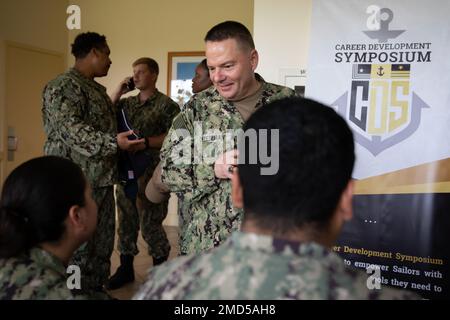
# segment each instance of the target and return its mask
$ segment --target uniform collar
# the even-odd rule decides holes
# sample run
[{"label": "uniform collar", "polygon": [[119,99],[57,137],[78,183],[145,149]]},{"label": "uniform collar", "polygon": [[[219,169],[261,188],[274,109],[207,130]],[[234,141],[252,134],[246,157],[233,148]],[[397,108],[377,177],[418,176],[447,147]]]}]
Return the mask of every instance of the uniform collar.
[{"label": "uniform collar", "polygon": [[60,274],[64,276],[66,275],[66,269],[63,263],[58,258],[47,251],[44,250],[38,247],[33,247],[35,248],[30,249],[30,256],[31,260],[32,260],[40,266],[45,269],[51,269]]},{"label": "uniform collar", "polygon": [[[238,112],[233,102],[229,101],[220,95],[217,89],[213,86],[210,88],[202,92],[208,92],[207,94],[212,95],[212,102],[219,101],[221,102],[221,109],[227,112],[232,113]],[[267,83],[258,73],[255,73],[255,79],[261,83],[262,87],[260,96],[255,106],[255,110],[266,104],[268,99],[271,95],[270,92],[271,88],[271,84]]]},{"label": "uniform collar", "polygon": [[94,86],[101,89],[101,90],[106,91],[106,87],[105,87],[94,80],[86,77],[79,72],[79,71],[72,67],[72,68],[69,69],[69,74],[81,81],[86,83],[92,86]]},{"label": "uniform collar", "polygon": [[135,96],[134,97],[134,101],[137,106],[142,107],[148,104],[151,104],[152,101],[156,99],[159,94],[158,88],[157,90],[155,87],[155,91],[154,94],[147,99],[143,102],[141,102],[139,98],[139,94]]},{"label": "uniform collar", "polygon": [[286,240],[272,237],[273,236],[262,235],[240,231],[232,234],[232,235],[230,240],[233,246],[246,250],[257,251],[264,253],[272,253],[290,256],[306,256],[314,258],[323,258],[331,255],[335,255],[331,250],[315,242],[299,242]]}]

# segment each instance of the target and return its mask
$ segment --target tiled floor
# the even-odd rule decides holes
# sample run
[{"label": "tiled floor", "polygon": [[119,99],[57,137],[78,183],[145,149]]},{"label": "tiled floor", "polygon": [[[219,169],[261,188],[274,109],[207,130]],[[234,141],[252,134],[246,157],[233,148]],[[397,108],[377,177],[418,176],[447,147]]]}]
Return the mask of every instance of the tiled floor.
[{"label": "tiled floor", "polygon": [[[148,270],[152,267],[152,259],[148,254],[147,249],[147,245],[139,233],[138,244],[139,254],[134,258],[135,281],[119,289],[108,292],[115,298],[123,300],[130,299],[137,291],[142,283],[145,281]],[[171,247],[169,258],[169,260],[177,256],[179,251],[178,244],[178,227],[170,226],[164,226],[165,230],[169,240]],[[120,263],[119,256],[121,255],[117,249],[117,235],[116,237],[116,245],[111,258],[111,275],[115,272]]]}]

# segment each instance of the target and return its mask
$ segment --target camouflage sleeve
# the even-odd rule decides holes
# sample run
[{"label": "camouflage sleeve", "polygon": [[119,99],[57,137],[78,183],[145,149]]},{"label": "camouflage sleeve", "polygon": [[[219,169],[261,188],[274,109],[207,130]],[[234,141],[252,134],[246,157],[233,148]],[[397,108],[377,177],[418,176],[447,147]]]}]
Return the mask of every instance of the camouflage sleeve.
[{"label": "camouflage sleeve", "polygon": [[133,296],[132,300],[161,300],[161,292],[157,293],[157,288],[155,288],[156,284],[154,280],[155,268],[152,268],[149,273],[146,281],[142,285],[137,293]]},{"label": "camouflage sleeve", "polygon": [[163,132],[168,132],[175,117],[180,113],[180,109],[177,103],[175,103],[172,99],[168,99],[168,102],[163,115],[161,118],[160,123],[160,127],[162,128]]},{"label": "camouflage sleeve", "polygon": [[195,163],[194,136],[194,109],[195,99],[188,102],[184,110],[175,117],[169,132],[164,141],[160,154],[162,166],[162,182],[167,185],[171,192],[173,192],[182,197],[183,201],[197,201],[219,189],[221,181],[215,177],[213,164],[199,163]]},{"label": "camouflage sleeve", "polygon": [[194,278],[191,273],[190,267],[197,257],[193,255],[191,256],[183,256],[157,267],[151,269],[146,280],[140,288],[138,292],[133,296],[132,300],[165,300],[182,299],[186,297],[194,284]]},{"label": "camouflage sleeve", "polygon": [[101,292],[96,292],[92,291],[88,293],[79,293],[73,292],[67,288],[67,282],[60,282],[50,287],[40,287],[37,291],[39,292],[39,296],[34,297],[38,299],[55,300],[111,300],[111,297],[105,293]]},{"label": "camouflage sleeve", "polygon": [[76,295],[74,294],[67,288],[67,284],[65,282],[61,282],[54,286],[49,288],[40,288],[39,291],[41,294],[43,291],[47,291],[44,295],[46,296],[37,297],[38,299],[55,300],[89,300],[89,297],[84,295]]},{"label": "camouflage sleeve", "polygon": [[174,118],[172,125],[164,141],[160,152],[162,172],[162,182],[167,185],[171,192],[180,193],[184,193],[192,191],[193,185],[193,141],[192,136],[193,130],[189,120],[188,112],[184,111]]},{"label": "camouflage sleeve", "polygon": [[[47,114],[45,114],[50,125],[60,140],[75,151],[88,157],[101,157],[113,155],[117,152],[116,136],[109,133],[98,131],[93,126],[86,123],[83,119],[83,107],[85,100],[81,91],[73,87],[68,89],[59,87],[59,88],[51,87],[45,89],[44,96],[44,105],[46,105]],[[100,121],[102,115],[98,115]]]}]

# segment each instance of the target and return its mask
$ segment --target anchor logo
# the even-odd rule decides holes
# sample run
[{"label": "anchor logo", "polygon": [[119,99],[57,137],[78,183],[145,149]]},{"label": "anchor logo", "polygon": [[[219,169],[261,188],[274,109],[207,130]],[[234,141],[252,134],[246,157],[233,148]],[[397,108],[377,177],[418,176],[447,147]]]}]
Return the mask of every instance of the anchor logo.
[{"label": "anchor logo", "polygon": [[382,66],[381,66],[378,68],[379,72],[378,70],[377,75],[381,76],[380,77],[384,75],[385,73],[382,71],[384,70]]},{"label": "anchor logo", "polygon": [[[376,20],[374,24],[372,21],[371,25],[376,25],[376,30],[363,31],[366,35],[372,39],[377,39],[379,43],[386,43],[390,39],[396,38],[401,34],[407,30],[389,30],[389,25],[392,21],[394,17],[394,14],[392,10],[388,8],[380,8],[376,6],[371,6],[370,9],[374,13],[373,16],[368,19]],[[385,19],[382,18],[385,17]]]}]

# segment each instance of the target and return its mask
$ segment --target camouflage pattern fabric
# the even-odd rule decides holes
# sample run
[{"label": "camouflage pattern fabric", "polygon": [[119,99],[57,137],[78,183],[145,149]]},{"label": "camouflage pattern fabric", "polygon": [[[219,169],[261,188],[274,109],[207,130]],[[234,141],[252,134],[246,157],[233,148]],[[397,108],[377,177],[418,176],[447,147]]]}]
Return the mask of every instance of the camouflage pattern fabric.
[{"label": "camouflage pattern fabric", "polygon": [[157,267],[151,269],[148,279],[133,299],[230,299],[258,299],[263,300],[286,299],[420,299],[416,294],[383,286],[378,290],[369,290],[366,285],[368,275],[359,270],[347,267],[340,257],[328,249],[316,243],[298,243],[250,233],[235,232],[227,241],[220,246],[198,256],[191,255],[177,258]]},{"label": "camouflage pattern fabric", "polygon": [[[229,179],[216,179],[214,172],[214,164],[195,161],[194,139],[202,139],[203,149],[208,151],[208,158],[220,154],[217,147],[217,141],[205,134],[208,130],[217,129],[224,135],[228,129],[241,129],[244,122],[240,114],[233,104],[221,97],[215,88],[211,87],[194,96],[187,104],[181,113],[175,118],[161,150],[162,174],[162,182],[166,184],[171,192],[175,192],[182,202],[186,202],[183,206],[183,213],[180,237],[180,252],[185,253],[200,252],[218,245],[226,239],[232,231],[239,229],[243,211],[233,208],[231,200],[231,184]],[[257,77],[258,81],[262,82],[263,92],[254,110],[272,101],[286,97],[296,95],[292,89],[264,82],[263,78]],[[194,131],[199,132],[199,128],[194,127],[200,125],[204,136],[191,139],[191,164],[177,163],[173,156],[173,151],[181,148],[185,140],[179,129],[189,132],[190,136],[194,138]],[[234,148],[232,146],[223,151],[224,152]]]},{"label": "camouflage pattern fabric", "polygon": [[124,188],[122,184],[118,184],[115,188],[115,196],[118,224],[118,250],[123,255],[132,255],[134,256],[138,254],[137,241],[140,221],[140,217],[134,201],[128,198],[125,194]]},{"label": "camouflage pattern fabric", "polygon": [[[124,110],[133,129],[142,137],[156,136],[168,132],[172,123],[173,119],[180,111],[178,105],[171,99],[167,96],[156,90],[154,94],[145,101],[141,103],[139,99],[139,95],[129,97],[121,99],[117,102],[117,108]],[[159,155],[159,150],[155,149],[150,149],[150,151]]]},{"label": "camouflage pattern fabric", "polygon": [[190,208],[189,209],[189,204],[187,201],[183,201],[181,197],[178,194],[177,201],[178,199],[177,206],[179,233],[180,256],[181,255],[185,255],[188,253],[181,250],[181,235],[184,235],[186,232],[186,227],[189,223],[189,216],[190,216],[189,212]]},{"label": "camouflage pattern fabric", "polygon": [[47,137],[44,147],[45,154],[59,156],[70,159],[81,167],[93,190],[93,196],[97,203],[98,209],[98,223],[94,238],[78,250],[73,259],[81,267],[82,277],[82,290],[98,290],[109,277],[110,258],[114,243],[115,215],[113,195],[113,185],[118,181],[117,172],[118,149],[116,140],[117,132],[116,114],[112,103],[106,92],[106,88],[93,80],[86,78],[73,68],[48,83],[44,90],[43,97],[43,117],[44,127]]},{"label": "camouflage pattern fabric", "polygon": [[[151,178],[154,170],[159,162],[159,149],[149,149],[140,152],[145,152],[151,159],[151,163],[142,176],[137,179],[138,189],[137,198],[135,201],[126,197],[122,185],[118,185],[116,189],[116,202],[118,210],[118,216],[119,226],[118,230],[119,238],[119,243],[118,247],[121,254],[132,255],[136,255],[138,251],[136,243],[140,224],[141,233],[148,246],[148,254],[158,259],[169,255],[170,249],[169,241],[163,228],[162,223],[167,215],[168,204],[168,200],[158,204],[151,203],[145,196],[145,188],[148,182]],[[132,127],[139,136],[143,137],[156,136],[166,133],[169,129],[173,119],[179,112],[179,107],[175,102],[165,95],[156,90],[155,94],[141,104],[139,99],[139,95],[122,99],[117,103],[117,107],[124,110]]]},{"label": "camouflage pattern fabric", "polygon": [[118,232],[118,249],[121,254],[128,255],[137,255],[138,251],[137,244],[138,232],[141,227],[142,238],[143,237],[148,246],[148,254],[156,258],[168,256],[170,251],[170,245],[162,224],[167,215],[168,203],[168,199],[159,204],[153,204],[148,200],[142,190],[145,190],[146,183],[145,181],[150,179],[153,168],[150,168],[145,174],[138,179],[138,195],[136,201],[129,199],[125,194],[123,188],[120,184],[116,186],[116,202],[118,213],[118,221],[119,225]]},{"label": "camouflage pattern fabric", "polygon": [[67,287],[66,269],[61,261],[50,253],[36,247],[31,249],[27,254],[22,254],[21,256],[7,259],[0,259],[0,300],[29,300],[33,299],[42,300],[46,299],[53,300],[78,299],[84,299],[87,297],[74,295]]},{"label": "camouflage pattern fabric", "polygon": [[112,186],[117,180],[117,128],[116,117],[112,103],[106,92],[106,88],[94,81],[82,76],[76,69],[71,69],[48,83],[44,90],[43,97],[43,116],[44,128],[47,138],[44,147],[45,154],[59,156],[70,159],[81,167],[92,187]]},{"label": "camouflage pattern fabric", "polygon": [[96,188],[92,190],[92,195],[98,206],[98,221],[96,230],[93,237],[76,251],[69,264],[78,265],[81,271],[81,288],[80,293],[88,295],[92,295],[101,290],[103,285],[109,277],[110,273],[110,258],[114,247],[115,225],[114,191],[112,187]]}]

